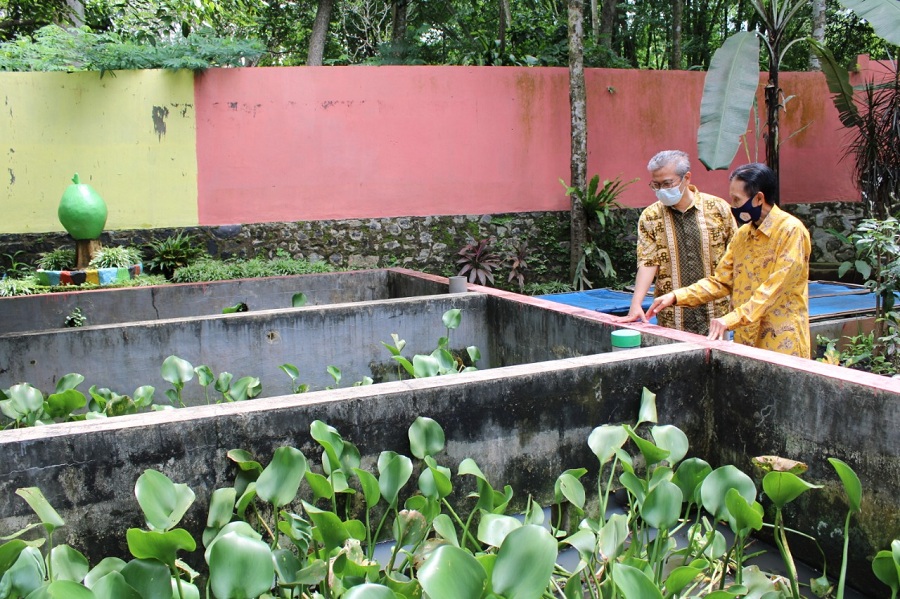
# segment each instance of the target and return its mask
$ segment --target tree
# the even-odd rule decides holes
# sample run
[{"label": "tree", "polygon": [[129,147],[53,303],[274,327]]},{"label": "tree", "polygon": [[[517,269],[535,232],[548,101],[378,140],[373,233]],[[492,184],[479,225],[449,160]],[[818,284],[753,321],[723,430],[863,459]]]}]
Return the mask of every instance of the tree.
[{"label": "tree", "polygon": [[307,66],[320,66],[323,64],[326,41],[334,0],[319,0],[317,11],[310,38],[309,49],[307,59]]},{"label": "tree", "polygon": [[571,130],[571,179],[570,186],[581,192],[571,193],[570,234],[570,276],[574,281],[578,273],[578,266],[583,258],[586,235],[586,221],[580,198],[586,194],[587,165],[586,86],[585,88],[583,45],[584,0],[569,0],[568,5],[569,80],[570,88]]},{"label": "tree", "polygon": [[[811,16],[812,24],[812,31],[811,38],[816,41],[824,44],[825,40],[826,18],[826,0],[811,0],[812,12]],[[810,57],[809,68],[812,70],[820,70],[820,64],[816,53],[812,48],[809,55]]]}]

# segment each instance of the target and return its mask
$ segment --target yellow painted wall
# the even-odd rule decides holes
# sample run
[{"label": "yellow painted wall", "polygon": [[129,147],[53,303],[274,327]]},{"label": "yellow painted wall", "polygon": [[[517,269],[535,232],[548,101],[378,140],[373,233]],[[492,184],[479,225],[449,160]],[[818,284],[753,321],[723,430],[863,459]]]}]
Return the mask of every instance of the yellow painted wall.
[{"label": "yellow painted wall", "polygon": [[197,225],[197,163],[195,145],[196,118],[194,107],[193,74],[189,71],[122,71],[100,77],[98,72],[62,73],[0,73],[0,180],[3,188],[0,233],[24,233],[64,231],[56,215],[59,202],[75,171],[102,196],[108,207],[107,230],[187,226]]}]

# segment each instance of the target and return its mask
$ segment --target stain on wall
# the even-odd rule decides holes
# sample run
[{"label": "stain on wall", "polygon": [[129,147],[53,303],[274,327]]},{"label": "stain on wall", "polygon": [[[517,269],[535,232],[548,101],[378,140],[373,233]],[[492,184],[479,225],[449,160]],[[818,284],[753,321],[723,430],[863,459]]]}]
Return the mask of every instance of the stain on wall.
[{"label": "stain on wall", "polygon": [[166,119],[169,115],[169,111],[167,107],[161,106],[153,106],[152,111],[152,117],[151,115],[154,130],[160,140],[166,133]]},{"label": "stain on wall", "polygon": [[0,82],[6,109],[0,112],[0,138],[9,149],[0,158],[0,170],[12,180],[2,200],[4,217],[0,222],[0,232],[19,233],[63,231],[56,214],[59,202],[75,171],[103,197],[108,207],[107,230],[196,225],[197,219],[196,115],[194,109],[193,73],[186,71],[118,71],[115,77],[102,77],[96,72],[62,73],[0,73]]}]

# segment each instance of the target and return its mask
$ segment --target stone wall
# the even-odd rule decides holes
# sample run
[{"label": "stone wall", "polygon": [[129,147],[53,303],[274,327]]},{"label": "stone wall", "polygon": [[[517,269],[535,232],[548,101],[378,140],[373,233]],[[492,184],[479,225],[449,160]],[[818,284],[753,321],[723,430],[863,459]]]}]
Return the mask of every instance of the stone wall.
[{"label": "stone wall", "polygon": [[[482,215],[408,217],[273,223],[185,228],[186,232],[197,235],[211,255],[225,258],[232,257],[274,256],[279,251],[297,258],[325,261],[338,268],[373,268],[397,266],[444,276],[456,275],[458,252],[470,239],[497,238],[493,248],[503,257],[509,254],[517,243],[527,242],[529,259],[526,283],[568,280],[569,224],[568,211],[553,211]],[[810,228],[813,249],[812,262],[838,262],[852,258],[852,249],[841,244],[827,229],[848,234],[862,217],[862,205],[858,203],[789,204],[785,209],[801,219]],[[32,264],[40,253],[74,243],[66,233],[0,234],[0,268],[7,268],[11,257]],[[615,247],[607,248],[625,280],[634,271],[627,268],[633,260],[631,252],[638,209],[629,209]],[[153,239],[162,239],[175,233],[175,229],[105,231],[100,240],[105,244],[142,246]],[[505,263],[496,272],[497,284],[505,284],[510,270]]]}]

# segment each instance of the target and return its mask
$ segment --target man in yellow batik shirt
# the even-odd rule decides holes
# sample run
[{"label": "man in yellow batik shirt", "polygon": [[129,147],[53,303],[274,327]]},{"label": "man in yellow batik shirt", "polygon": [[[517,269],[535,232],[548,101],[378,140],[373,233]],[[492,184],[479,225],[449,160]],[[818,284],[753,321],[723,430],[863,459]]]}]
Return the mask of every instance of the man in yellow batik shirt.
[{"label": "man in yellow batik shirt", "polygon": [[[689,285],[712,274],[737,228],[728,204],[721,198],[700,192],[691,182],[690,161],[685,151],[666,150],[658,153],[650,160],[647,167],[651,177],[650,187],[658,200],[643,210],[639,218],[637,254],[638,267],[632,299],[628,315],[615,318],[616,322],[624,323],[647,319],[641,305],[652,283],[656,281],[654,296],[658,297],[676,288]],[[728,313],[730,299],[725,297],[706,305],[690,308],[681,306],[665,310],[658,315],[658,323],[662,326],[704,335],[708,333],[710,320]]]},{"label": "man in yellow batik shirt", "polygon": [[735,330],[734,342],[806,358],[810,357],[808,294],[808,266],[811,249],[809,233],[802,222],[778,208],[777,180],[773,171],[764,164],[754,163],[738,167],[730,176],[730,202],[736,218],[742,224],[712,276],[657,298],[647,313],[648,318],[671,305],[696,306],[731,294],[733,309],[725,315],[710,322],[709,339],[723,339],[727,330]]}]

